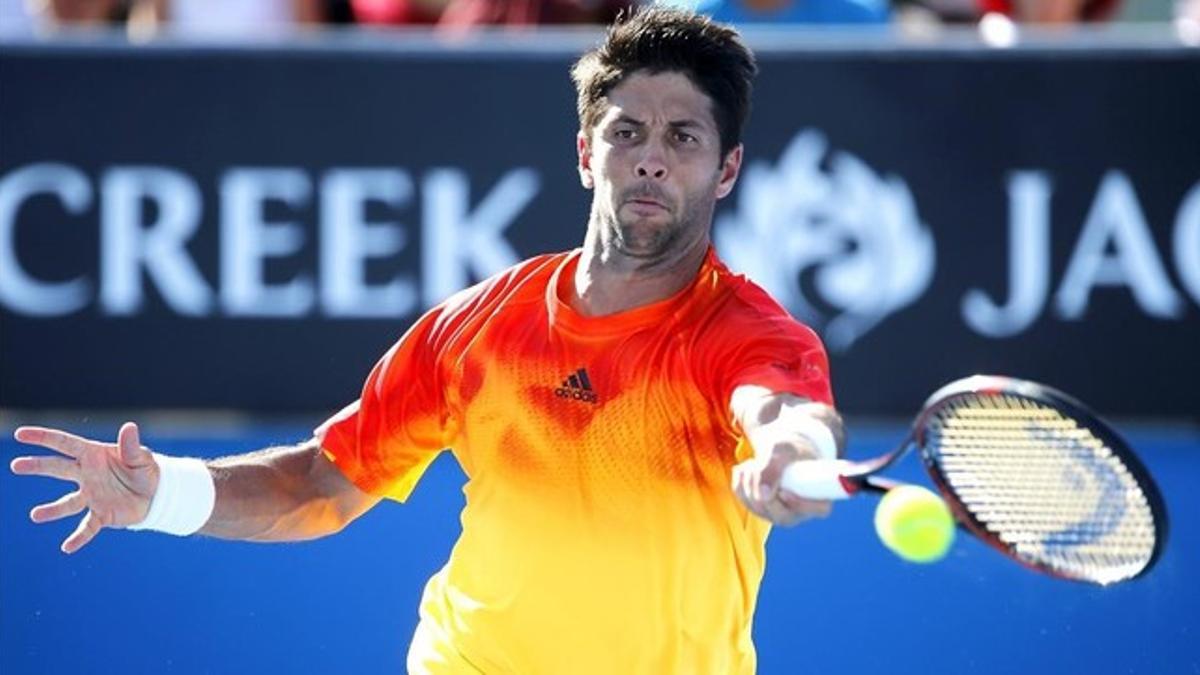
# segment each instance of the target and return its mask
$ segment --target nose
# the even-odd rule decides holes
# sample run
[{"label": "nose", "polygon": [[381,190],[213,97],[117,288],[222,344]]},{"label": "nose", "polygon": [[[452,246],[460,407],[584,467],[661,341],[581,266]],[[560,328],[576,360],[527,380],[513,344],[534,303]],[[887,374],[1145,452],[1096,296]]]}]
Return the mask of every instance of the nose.
[{"label": "nose", "polygon": [[663,180],[667,175],[667,166],[664,149],[659,143],[647,143],[643,146],[643,150],[635,165],[635,172],[638,178],[651,178],[657,180]]}]

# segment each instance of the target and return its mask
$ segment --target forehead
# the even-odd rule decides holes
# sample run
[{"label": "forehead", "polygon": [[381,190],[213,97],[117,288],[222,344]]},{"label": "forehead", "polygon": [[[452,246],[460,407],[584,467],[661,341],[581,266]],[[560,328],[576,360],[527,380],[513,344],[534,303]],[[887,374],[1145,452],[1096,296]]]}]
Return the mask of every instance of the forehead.
[{"label": "forehead", "polygon": [[668,123],[683,120],[690,120],[715,131],[716,127],[712,99],[699,88],[684,73],[673,71],[654,73],[639,71],[628,76],[607,93],[608,106],[600,121],[601,126],[623,115],[647,123],[659,122]]}]

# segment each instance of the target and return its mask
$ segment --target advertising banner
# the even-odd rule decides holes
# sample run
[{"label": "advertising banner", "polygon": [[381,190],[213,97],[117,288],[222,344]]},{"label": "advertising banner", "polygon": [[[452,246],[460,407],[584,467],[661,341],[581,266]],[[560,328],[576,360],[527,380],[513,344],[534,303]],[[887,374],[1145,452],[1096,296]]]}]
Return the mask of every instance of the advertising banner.
[{"label": "advertising banner", "polygon": [[[534,254],[574,247],[581,241],[591,200],[576,172],[574,93],[567,72],[575,55],[564,51],[423,53],[383,49],[53,48],[0,46],[0,406],[16,408],[224,408],[263,412],[331,411],[354,399],[370,366],[422,311],[453,292]],[[719,203],[712,236],[721,255],[821,333],[831,355],[837,401],[851,415],[909,415],[940,383],[969,373],[992,372],[1043,380],[1118,416],[1196,417],[1200,399],[1191,384],[1200,374],[1200,53],[1185,50],[1081,51],[793,52],[763,49],[741,178],[732,195]]]}]

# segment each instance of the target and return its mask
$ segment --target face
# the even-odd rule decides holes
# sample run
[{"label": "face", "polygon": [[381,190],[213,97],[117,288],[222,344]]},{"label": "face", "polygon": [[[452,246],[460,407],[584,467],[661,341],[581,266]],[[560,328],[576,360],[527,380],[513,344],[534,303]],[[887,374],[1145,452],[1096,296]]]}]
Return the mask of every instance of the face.
[{"label": "face", "polygon": [[712,100],[680,72],[649,73],[637,72],[627,77],[607,94],[608,108],[589,136],[583,133],[578,137],[579,170],[583,184],[594,192],[590,227],[597,227],[602,246],[610,252],[653,263],[707,241],[715,202],[732,191],[743,153],[740,145],[722,159]]}]

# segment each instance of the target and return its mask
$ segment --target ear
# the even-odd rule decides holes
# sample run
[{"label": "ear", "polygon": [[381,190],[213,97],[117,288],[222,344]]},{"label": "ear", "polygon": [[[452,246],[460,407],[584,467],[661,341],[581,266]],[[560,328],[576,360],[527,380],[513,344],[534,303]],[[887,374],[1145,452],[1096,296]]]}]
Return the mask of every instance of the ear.
[{"label": "ear", "polygon": [[588,136],[582,129],[577,135],[577,141],[578,169],[582,185],[589,190],[594,188],[594,180],[591,167],[592,153]]},{"label": "ear", "polygon": [[721,199],[727,196],[732,190],[739,174],[743,156],[743,145],[739,144],[727,154],[722,163],[719,180],[716,189],[716,195],[717,199]]}]

